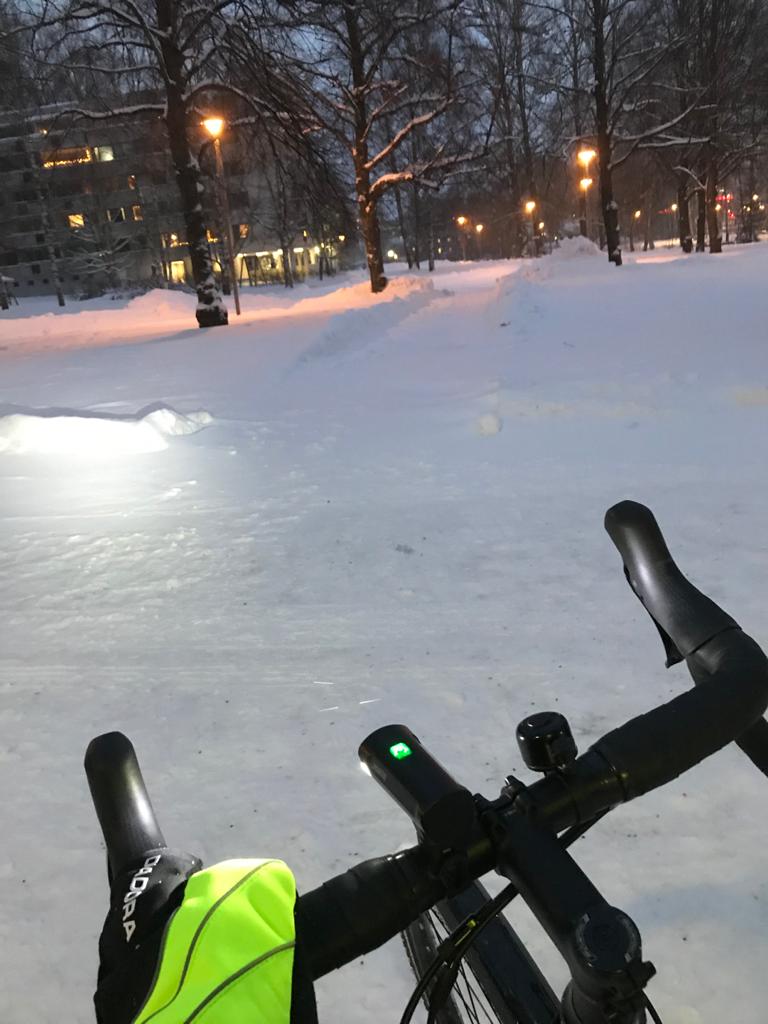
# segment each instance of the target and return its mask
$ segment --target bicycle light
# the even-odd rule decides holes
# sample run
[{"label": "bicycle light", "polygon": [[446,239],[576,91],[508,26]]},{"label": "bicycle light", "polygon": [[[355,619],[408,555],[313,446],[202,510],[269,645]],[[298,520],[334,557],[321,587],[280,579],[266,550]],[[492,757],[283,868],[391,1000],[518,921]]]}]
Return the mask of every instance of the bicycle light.
[{"label": "bicycle light", "polygon": [[468,842],[476,816],[473,795],[464,787],[459,785],[434,757],[426,750],[410,729],[402,725],[389,725],[376,730],[364,740],[359,749],[361,763],[412,820],[421,838],[444,849],[458,847]]}]

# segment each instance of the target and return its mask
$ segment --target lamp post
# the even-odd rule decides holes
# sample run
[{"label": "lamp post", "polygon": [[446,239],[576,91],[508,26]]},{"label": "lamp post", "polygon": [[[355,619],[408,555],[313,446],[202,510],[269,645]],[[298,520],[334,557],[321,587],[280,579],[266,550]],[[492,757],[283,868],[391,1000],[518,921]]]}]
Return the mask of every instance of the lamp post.
[{"label": "lamp post", "polygon": [[[590,164],[597,154],[595,150],[591,148],[583,148],[578,152],[577,157],[578,162],[583,169],[584,175],[580,181],[581,195],[580,232],[585,238],[588,234],[587,211],[587,191],[592,182],[589,173]],[[589,183],[585,186],[584,184],[585,180]]]},{"label": "lamp post", "polygon": [[462,261],[466,261],[467,257],[467,240],[465,228],[468,223],[468,219],[465,215],[460,215],[456,218],[456,222],[459,228],[459,237],[462,253]]},{"label": "lamp post", "polygon": [[582,177],[579,182],[581,193],[581,205],[580,228],[581,236],[588,237],[587,196],[588,191],[594,180],[590,177]]},{"label": "lamp post", "polygon": [[674,245],[675,233],[675,226],[676,218],[675,216],[678,210],[678,204],[675,202],[673,202],[670,207],[672,224],[672,241]]},{"label": "lamp post", "polygon": [[629,239],[630,251],[634,251],[633,229],[636,222],[640,220],[642,213],[641,209],[636,209],[633,214],[632,218],[630,220]]},{"label": "lamp post", "polygon": [[475,227],[477,246],[478,257],[482,259],[482,248],[481,244],[482,240],[482,234],[484,230],[484,224],[478,223]]},{"label": "lamp post", "polygon": [[533,254],[538,256],[538,248],[536,240],[536,226],[535,213],[537,206],[536,202],[533,200],[527,200],[524,205],[524,209],[530,220],[531,228],[531,233],[533,249]]},{"label": "lamp post", "polygon": [[240,316],[241,312],[238,281],[235,272],[234,253],[234,246],[230,213],[224,174],[224,168],[220,137],[225,127],[224,119],[217,117],[209,117],[202,122],[212,139],[214,148],[217,184],[219,189],[221,217],[223,224],[227,253],[227,258],[232,285],[236,314]]}]

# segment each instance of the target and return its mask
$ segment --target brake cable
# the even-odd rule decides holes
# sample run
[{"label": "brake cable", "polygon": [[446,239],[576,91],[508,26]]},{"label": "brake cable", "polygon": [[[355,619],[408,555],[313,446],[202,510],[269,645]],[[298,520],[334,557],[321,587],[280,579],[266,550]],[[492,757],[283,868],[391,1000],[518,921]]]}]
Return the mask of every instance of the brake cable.
[{"label": "brake cable", "polygon": [[[457,978],[462,959],[486,927],[518,894],[516,887],[510,883],[495,897],[487,902],[480,911],[464,920],[438,947],[434,959],[422,976],[414,990],[401,1018],[400,1024],[409,1024],[420,1001],[437,975],[429,1006],[428,1024],[433,1024],[434,1016],[442,1008]],[[559,838],[559,843],[566,849],[596,824],[608,811],[604,810],[588,821],[567,829]],[[648,1003],[653,1016],[656,1012]],[[655,1017],[656,1024],[662,1023]]]}]

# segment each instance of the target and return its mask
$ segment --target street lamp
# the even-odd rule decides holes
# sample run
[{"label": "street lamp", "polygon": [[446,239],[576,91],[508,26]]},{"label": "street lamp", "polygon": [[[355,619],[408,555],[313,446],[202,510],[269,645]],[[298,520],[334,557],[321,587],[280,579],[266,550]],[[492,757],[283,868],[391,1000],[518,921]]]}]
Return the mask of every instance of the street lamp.
[{"label": "street lamp", "polygon": [[593,180],[589,176],[589,171],[591,162],[597,155],[596,151],[592,148],[585,147],[580,150],[577,155],[577,160],[584,170],[584,176],[581,180],[580,185],[581,189],[580,234],[586,237],[588,234],[588,221],[587,208],[588,200],[587,191]]},{"label": "street lamp", "polygon": [[478,223],[475,225],[475,229],[477,241],[477,251],[478,257],[482,258],[482,248],[481,244],[482,238],[482,234],[484,230],[484,223]]},{"label": "street lamp", "polygon": [[241,314],[239,291],[234,261],[234,246],[230,213],[224,173],[224,168],[220,137],[225,127],[224,119],[219,117],[209,117],[201,122],[212,138],[214,148],[217,186],[219,190],[221,218],[223,222],[230,276],[232,281],[233,296],[237,315]]},{"label": "street lamp", "polygon": [[672,241],[674,245],[675,233],[675,215],[678,209],[678,204],[674,201],[670,206],[671,219]]},{"label": "street lamp", "polygon": [[642,213],[641,209],[636,209],[633,214],[631,221],[630,219],[629,238],[630,251],[634,251],[634,244],[633,231],[635,223],[640,220]]},{"label": "street lamp", "polygon": [[459,227],[460,231],[459,239],[462,252],[462,261],[467,261],[467,237],[464,229],[468,224],[468,218],[464,215],[460,215],[456,217],[456,222]]},{"label": "street lamp", "polygon": [[[588,235],[588,230],[587,197],[588,190],[593,183],[592,177],[581,177],[579,184],[581,190],[580,207],[580,234],[586,238]],[[579,156],[580,160],[582,155],[580,152]]]},{"label": "street lamp", "polygon": [[531,235],[534,255],[539,256],[538,245],[538,240],[536,228],[535,212],[538,204],[532,199],[525,202],[524,207],[525,212],[530,219],[531,229]]}]

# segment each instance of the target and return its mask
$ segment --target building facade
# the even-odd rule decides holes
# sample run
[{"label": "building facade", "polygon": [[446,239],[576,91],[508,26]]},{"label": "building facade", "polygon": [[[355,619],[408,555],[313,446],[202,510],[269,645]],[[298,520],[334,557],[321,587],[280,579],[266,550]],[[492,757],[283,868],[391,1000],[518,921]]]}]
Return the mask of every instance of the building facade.
[{"label": "building facade", "polygon": [[[0,238],[0,277],[15,283],[6,287],[18,297],[56,293],[58,287],[68,296],[84,297],[123,287],[192,284],[182,213],[163,122],[156,116],[137,115],[123,120],[83,121],[63,129],[58,111],[46,108],[33,116],[0,115],[0,215],[4,229]],[[257,172],[248,169],[241,146],[224,144],[226,184],[236,249],[235,271],[241,283],[255,285],[283,280],[284,256],[275,239],[259,227],[269,201]],[[332,271],[344,249],[345,236],[318,244],[305,228],[290,247],[291,272],[297,280],[323,269]],[[214,202],[214,188],[209,188],[204,198],[211,247],[216,267],[225,261],[220,215]],[[201,128],[201,152],[206,142]]]}]

